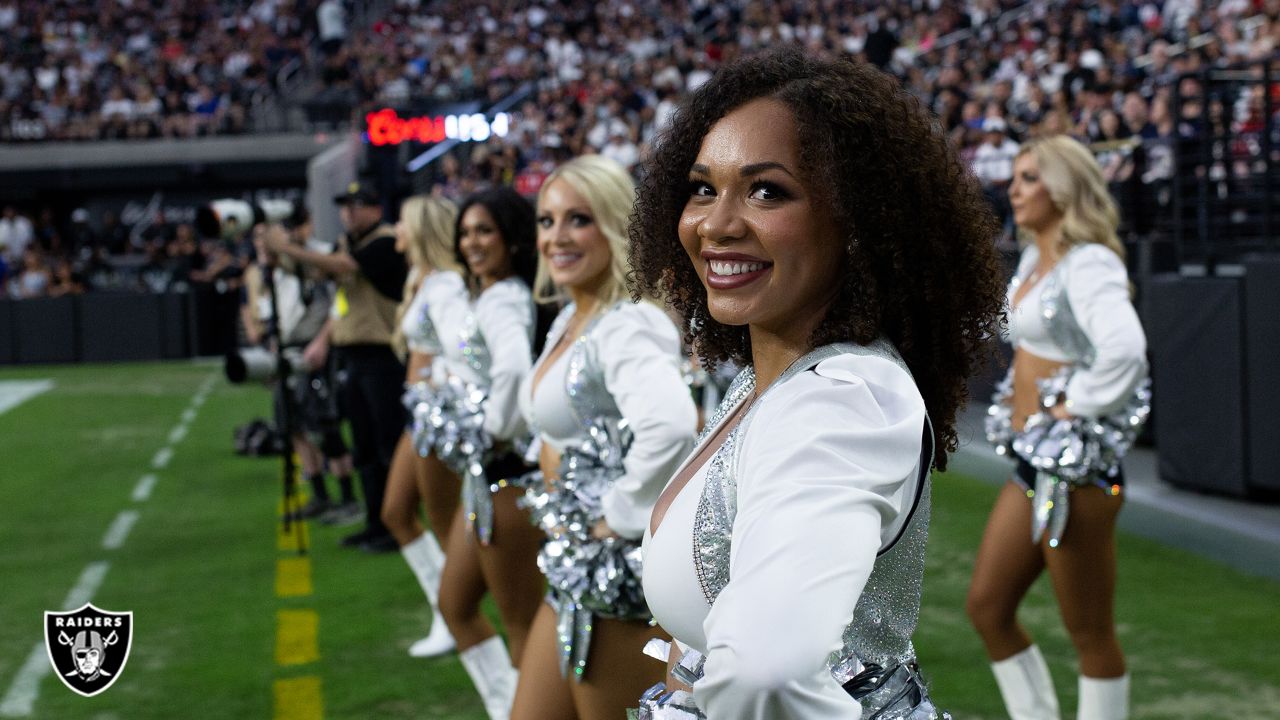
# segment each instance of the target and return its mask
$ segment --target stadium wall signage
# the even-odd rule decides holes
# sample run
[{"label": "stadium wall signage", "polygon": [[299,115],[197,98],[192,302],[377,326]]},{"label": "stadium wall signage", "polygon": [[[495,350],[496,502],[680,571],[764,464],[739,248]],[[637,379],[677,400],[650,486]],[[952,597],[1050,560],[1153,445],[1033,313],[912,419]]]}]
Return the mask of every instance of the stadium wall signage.
[{"label": "stadium wall signage", "polygon": [[481,113],[454,115],[423,116],[402,118],[395,109],[385,108],[366,114],[367,140],[373,146],[399,145],[403,143],[434,144],[450,139],[466,142],[483,142],[492,136],[505,137],[510,129],[510,116],[506,113],[497,113],[491,120]]}]

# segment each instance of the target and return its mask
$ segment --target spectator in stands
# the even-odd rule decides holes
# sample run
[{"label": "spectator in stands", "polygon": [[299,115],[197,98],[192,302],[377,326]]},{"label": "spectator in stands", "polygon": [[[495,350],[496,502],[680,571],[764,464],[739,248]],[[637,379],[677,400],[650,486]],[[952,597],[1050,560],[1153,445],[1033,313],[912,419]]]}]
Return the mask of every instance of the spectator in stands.
[{"label": "spectator in stands", "polygon": [[39,246],[28,246],[22,256],[22,266],[15,279],[16,287],[10,290],[10,295],[21,298],[30,298],[41,297],[46,294],[52,279],[42,251]]},{"label": "spectator in stands", "polygon": [[139,269],[139,289],[150,292],[157,293],[165,292],[169,289],[171,278],[170,263],[163,245],[159,244],[150,244],[146,246],[147,260]]},{"label": "spectator in stands", "polygon": [[129,126],[128,137],[136,139],[159,137],[160,133],[160,125],[162,117],[163,104],[155,95],[150,85],[145,83],[139,86],[136,99],[133,105],[132,121]]},{"label": "spectator in stands", "polygon": [[143,228],[138,232],[139,238],[145,248],[158,247],[163,253],[175,236],[174,226],[170,223],[163,209],[159,208],[151,218],[142,221]]},{"label": "spectator in stands", "polygon": [[11,263],[15,266],[19,265],[27,248],[34,239],[34,228],[29,218],[17,212],[16,208],[11,205],[5,205],[0,213],[0,253],[6,254]]},{"label": "spectator in stands", "polygon": [[188,104],[191,111],[190,126],[187,135],[201,135],[212,134],[216,131],[224,111],[222,107],[222,98],[214,93],[211,87],[202,83],[188,100]]},{"label": "spectator in stands", "polygon": [[323,0],[317,9],[316,18],[322,51],[328,56],[335,55],[347,39],[346,12],[340,0]]},{"label": "spectator in stands", "polygon": [[1151,140],[1159,136],[1155,125],[1151,122],[1150,113],[1147,102],[1138,91],[1131,91],[1125,94],[1122,109],[1124,123],[1130,133],[1144,140]]},{"label": "spectator in stands", "polygon": [[104,248],[107,253],[115,255],[125,254],[131,250],[129,232],[120,222],[117,214],[111,210],[105,210],[101,217],[101,224],[98,236],[100,245]]},{"label": "spectator in stands", "polygon": [[67,251],[62,234],[58,228],[52,208],[46,206],[41,208],[34,226],[34,236],[36,244],[48,255],[58,257],[64,255]]},{"label": "spectator in stands", "polygon": [[46,294],[51,297],[58,297],[66,295],[77,295],[85,292],[86,286],[84,279],[79,273],[74,271],[71,263],[65,259],[60,259],[55,263]]},{"label": "spectator in stands", "polygon": [[120,139],[126,137],[128,133],[128,128],[134,118],[134,103],[126,96],[122,85],[117,84],[112,86],[107,101],[103,103],[98,115],[102,122],[100,133],[101,139]]},{"label": "spectator in stands", "polygon": [[981,183],[984,191],[1002,224],[1006,223],[1011,215],[1007,197],[1007,188],[1013,175],[1013,162],[1019,150],[1019,145],[1006,135],[1007,126],[1004,120],[998,117],[987,117],[982,122],[982,130],[985,136],[983,143],[974,153],[974,172]]},{"label": "spectator in stands", "polygon": [[630,172],[639,160],[638,148],[628,136],[628,131],[624,125],[614,129],[611,133],[608,143],[600,150],[600,154],[616,162]]},{"label": "spectator in stands", "polygon": [[196,278],[196,274],[206,267],[206,259],[189,225],[181,225],[177,228],[173,242],[157,246],[167,250],[168,260],[165,264],[169,286],[177,288],[185,287]]}]

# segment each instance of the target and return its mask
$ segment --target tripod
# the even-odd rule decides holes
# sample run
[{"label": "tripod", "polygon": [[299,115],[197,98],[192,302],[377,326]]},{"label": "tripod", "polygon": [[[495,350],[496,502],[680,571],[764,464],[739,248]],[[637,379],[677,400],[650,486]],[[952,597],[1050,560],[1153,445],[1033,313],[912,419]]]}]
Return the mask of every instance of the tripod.
[{"label": "tripod", "polygon": [[284,354],[284,340],[280,327],[275,281],[275,262],[261,264],[263,285],[269,296],[269,315],[266,335],[269,341],[274,340],[277,391],[281,399],[277,421],[278,430],[284,437],[284,447],[282,451],[282,532],[287,535],[292,534],[295,541],[295,549],[299,555],[306,555],[308,550],[304,524],[294,527],[294,522],[299,522],[296,468],[294,461],[293,441],[296,425],[294,421],[293,392],[290,383],[293,368]]}]

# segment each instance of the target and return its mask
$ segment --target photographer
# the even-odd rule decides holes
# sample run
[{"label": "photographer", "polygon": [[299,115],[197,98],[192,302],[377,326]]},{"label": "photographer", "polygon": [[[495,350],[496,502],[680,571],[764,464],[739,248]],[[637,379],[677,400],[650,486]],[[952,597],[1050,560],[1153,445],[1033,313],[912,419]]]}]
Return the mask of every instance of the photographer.
[{"label": "photographer", "polygon": [[[246,337],[252,345],[263,344],[270,338],[272,352],[278,339],[270,333],[272,318],[276,318],[279,326],[278,340],[287,358],[292,355],[293,375],[287,380],[288,392],[282,395],[277,384],[275,392],[277,426],[287,417],[289,427],[281,429],[289,434],[313,495],[300,514],[303,518],[319,518],[324,522],[339,524],[356,520],[360,514],[351,483],[352,459],[340,432],[340,419],[331,364],[326,362],[311,370],[301,356],[302,349],[314,339],[326,321],[333,294],[330,283],[305,273],[300,265],[288,257],[279,257],[268,249],[265,242],[270,226],[261,222],[254,226],[252,235],[258,263],[250,266],[245,273],[246,301],[242,309]],[[300,204],[280,228],[294,245],[304,246],[310,237],[311,225],[307,211]],[[325,484],[324,475],[326,459],[330,470],[338,478],[341,497],[339,504],[332,501]],[[283,405],[286,401],[290,403],[286,416]]]},{"label": "photographer", "polygon": [[395,249],[394,228],[382,222],[380,198],[372,187],[353,181],[345,193],[335,198],[346,233],[339,237],[337,250],[327,254],[292,245],[283,231],[269,231],[264,238],[268,249],[317,269],[335,279],[338,285],[329,320],[303,354],[310,368],[322,365],[332,344],[339,369],[347,372],[341,390],[353,433],[355,462],[364,492],[366,529],[342,539],[343,546],[358,546],[370,552],[390,552],[399,547],[380,519],[389,465],[404,425],[404,410],[400,403],[405,369],[389,346],[408,269],[404,256]]}]

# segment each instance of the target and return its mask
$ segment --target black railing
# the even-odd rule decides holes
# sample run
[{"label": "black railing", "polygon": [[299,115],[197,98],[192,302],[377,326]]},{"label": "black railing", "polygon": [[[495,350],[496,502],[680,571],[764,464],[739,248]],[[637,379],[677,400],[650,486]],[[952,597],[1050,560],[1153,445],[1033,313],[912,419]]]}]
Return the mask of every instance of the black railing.
[{"label": "black railing", "polygon": [[1172,109],[1178,123],[1173,147],[1172,204],[1171,232],[1183,263],[1201,264],[1210,269],[1220,262],[1231,262],[1251,253],[1280,251],[1280,243],[1274,235],[1276,198],[1280,191],[1280,160],[1277,156],[1280,128],[1274,94],[1278,77],[1275,65],[1280,62],[1272,59],[1221,69],[1206,69],[1178,77],[1172,93]]}]

